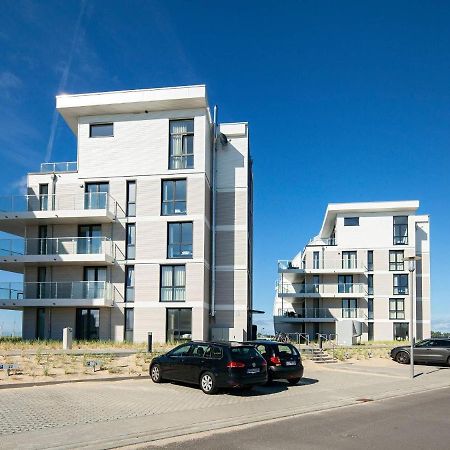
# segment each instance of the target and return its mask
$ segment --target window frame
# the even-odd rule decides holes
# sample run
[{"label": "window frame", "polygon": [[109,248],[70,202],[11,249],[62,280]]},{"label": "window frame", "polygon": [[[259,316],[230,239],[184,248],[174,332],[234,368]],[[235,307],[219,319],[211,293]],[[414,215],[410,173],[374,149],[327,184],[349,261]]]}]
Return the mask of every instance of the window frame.
[{"label": "window frame", "polygon": [[[404,250],[389,250],[389,271],[403,271],[405,270],[404,265]],[[391,261],[391,256],[394,255],[394,261]],[[398,257],[401,253],[401,260],[400,262]]]},{"label": "window frame", "polygon": [[344,217],[344,226],[359,226],[359,216],[353,216],[351,217]]},{"label": "window frame", "polygon": [[[126,240],[125,255],[125,259],[128,260],[135,260],[136,258],[136,237],[137,239],[136,231],[137,233],[136,227],[136,223],[134,222],[129,222],[131,223],[126,223]],[[134,227],[134,244],[130,244],[128,239],[129,237],[129,228],[132,228],[130,227]],[[134,253],[132,257],[130,255],[130,248],[134,248]]]},{"label": "window frame", "polygon": [[[342,299],[341,306],[341,317],[344,318],[357,318],[357,313],[358,303],[357,299],[353,298],[344,298],[346,299]],[[347,302],[349,306],[344,306],[345,302]],[[351,306],[353,304],[356,306]],[[346,314],[343,312],[346,311]]]},{"label": "window frame", "polygon": [[[94,123],[89,123],[89,138],[103,138],[114,137],[114,122],[92,122]],[[104,126],[111,126],[111,128],[112,134],[96,136],[93,136],[92,131],[96,127],[101,127]]]},{"label": "window frame", "polygon": [[[133,180],[129,179],[131,180],[126,180],[126,217],[136,217],[136,210],[137,190],[137,180]],[[134,201],[130,201],[130,185],[133,185],[133,183],[135,187],[134,190]],[[134,205],[134,214],[130,214],[130,205]]]},{"label": "window frame", "polygon": [[[172,179],[162,179],[161,182],[161,213],[160,211],[161,216],[180,216],[187,215],[187,188],[188,184],[187,182],[187,178],[176,178]],[[174,183],[173,191],[174,195],[172,200],[164,200],[164,184],[169,182]],[[177,182],[182,182],[183,180],[185,183],[185,196],[184,200],[176,200],[176,186]],[[175,204],[184,202],[185,207],[184,208],[184,212],[179,213],[175,212]],[[164,205],[171,204],[173,207],[173,212],[167,213],[164,212]]]},{"label": "window frame", "polygon": [[372,298],[368,298],[368,305],[367,312],[368,310],[367,316],[368,320],[374,320],[374,299]]},{"label": "window frame", "polygon": [[[161,264],[160,267],[160,273],[159,296],[159,302],[162,303],[186,303],[186,264]],[[184,279],[185,281],[184,286],[178,286],[174,285],[175,273],[175,267],[184,267]],[[163,269],[169,267],[170,267],[172,272],[172,286],[163,286]],[[175,289],[179,289],[184,288],[184,300],[173,300],[175,291]],[[171,289],[172,300],[164,300],[162,294],[163,288],[167,289]]]},{"label": "window frame", "polygon": [[[185,118],[169,119],[169,153],[168,170],[177,170],[194,169],[195,163],[194,159],[195,157],[195,150],[194,152],[195,144],[195,121],[193,117]],[[185,121],[192,121],[192,132],[180,133],[182,137],[182,151],[181,155],[173,155],[172,136],[171,127],[172,123],[177,122],[182,122]],[[192,153],[184,152],[185,148],[184,142],[186,137],[192,137]],[[173,158],[177,157],[182,159],[180,160],[186,162],[180,166],[182,167],[173,167]],[[192,166],[189,168],[187,162],[189,157],[192,157]]]},{"label": "window frame", "polygon": [[[134,308],[124,308],[124,342],[134,342]],[[128,318],[128,314],[132,316],[131,324],[132,322],[132,329],[128,328],[129,321],[127,320]],[[132,338],[131,339],[131,340],[127,339],[127,333],[131,333]]]},{"label": "window frame", "polygon": [[[178,222],[167,222],[167,259],[193,259],[193,251],[194,229],[194,225],[193,221],[184,221]],[[192,233],[191,238],[191,242],[186,244],[182,241],[177,243],[170,243],[170,226],[177,225],[181,226],[181,236],[183,236],[183,224],[191,224]],[[184,255],[180,254],[180,256],[170,256],[170,247],[177,245],[181,251],[183,246],[191,246],[191,252],[189,256]]]},{"label": "window frame", "polygon": [[[128,303],[133,303],[135,300],[135,266],[133,265],[125,265],[125,282],[124,301]],[[133,270],[133,274],[132,278],[133,282],[132,285],[128,285],[128,281],[129,277],[128,274],[129,270]],[[130,295],[129,291],[131,291],[133,295]]]},{"label": "window frame", "polygon": [[[345,274],[339,274],[338,277],[338,293],[353,293],[353,283],[354,285],[353,279],[353,275]],[[351,279],[351,282],[347,283],[347,278]],[[345,281],[341,282],[341,278],[345,279],[343,280]],[[343,290],[342,291],[341,286],[343,286]]]},{"label": "window frame", "polygon": [[370,271],[374,271],[374,258],[373,260],[374,255],[374,251],[372,250],[368,250],[367,253],[367,270]]},{"label": "window frame", "polygon": [[[393,245],[408,245],[409,237],[409,227],[408,220],[409,216],[393,216]],[[406,232],[405,236],[401,236],[403,235],[397,231],[397,227],[405,227],[406,225]],[[406,219],[406,224],[402,223],[395,224],[396,220],[397,219]]]},{"label": "window frame", "polygon": [[[407,274],[401,274],[395,273],[397,274],[393,274],[393,295],[409,295],[409,275]],[[403,285],[398,283],[398,276],[401,280],[406,278],[407,284],[406,282],[406,287]]]},{"label": "window frame", "polygon": [[342,251],[341,257],[342,263],[342,268],[343,270],[348,269],[353,269],[357,268],[358,264],[358,253],[355,249],[350,251]]},{"label": "window frame", "polygon": [[[389,298],[389,320],[405,320],[405,299],[403,298]],[[391,308],[392,303],[396,304],[395,305],[395,308]],[[403,308],[399,308],[399,305],[403,306],[401,307]]]}]

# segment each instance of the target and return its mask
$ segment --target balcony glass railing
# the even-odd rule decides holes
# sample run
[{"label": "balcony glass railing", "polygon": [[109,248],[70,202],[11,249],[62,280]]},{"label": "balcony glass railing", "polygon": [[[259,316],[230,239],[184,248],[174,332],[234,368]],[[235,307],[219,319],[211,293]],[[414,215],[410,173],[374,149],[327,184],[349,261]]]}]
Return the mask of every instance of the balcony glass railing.
[{"label": "balcony glass railing", "polygon": [[74,162],[55,162],[41,163],[40,170],[40,172],[46,173],[51,172],[76,172],[77,170],[77,163],[76,161]]},{"label": "balcony glass railing", "polygon": [[110,282],[101,281],[78,281],[76,282],[13,282],[9,283],[5,282],[0,282],[0,300],[43,299],[103,299],[107,300],[111,299],[112,291]]},{"label": "balcony glass railing", "polygon": [[278,261],[278,269],[281,270],[297,269],[308,270],[349,270],[356,269],[367,270],[366,266],[360,261],[352,259],[326,259],[313,260],[309,260],[303,261],[299,264],[295,265],[292,261],[286,260],[282,260]]},{"label": "balcony glass railing", "polygon": [[99,254],[106,254],[112,256],[113,251],[112,248],[113,245],[111,239],[104,237],[92,237],[88,238],[78,237],[62,237],[60,238],[39,238],[17,239],[0,239],[0,256],[48,255]]},{"label": "balcony glass railing", "polygon": [[101,209],[116,213],[119,207],[116,201],[107,193],[103,192],[97,193],[71,194],[28,195],[14,196],[4,196],[0,197],[0,212],[8,213],[31,212],[46,211],[69,210],[80,210]]},{"label": "balcony glass railing", "polygon": [[328,308],[300,308],[296,309],[290,308],[285,308],[283,309],[278,309],[278,316],[284,317],[297,318],[333,318],[334,316]]},{"label": "balcony glass railing", "polygon": [[277,282],[277,287],[278,294],[320,294],[324,296],[346,293],[351,294],[358,294],[365,293],[365,285],[362,283],[347,283],[325,284],[314,284],[292,283],[283,283]]}]

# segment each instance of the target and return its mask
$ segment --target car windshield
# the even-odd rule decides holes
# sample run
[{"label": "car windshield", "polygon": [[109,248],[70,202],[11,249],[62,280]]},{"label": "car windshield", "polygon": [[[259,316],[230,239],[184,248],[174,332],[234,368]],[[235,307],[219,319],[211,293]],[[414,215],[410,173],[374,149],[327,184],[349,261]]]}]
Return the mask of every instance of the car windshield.
[{"label": "car windshield", "polygon": [[256,349],[252,346],[242,346],[240,347],[235,347],[231,348],[231,354],[233,359],[236,358],[236,359],[245,360],[250,359],[254,357],[260,356]]}]

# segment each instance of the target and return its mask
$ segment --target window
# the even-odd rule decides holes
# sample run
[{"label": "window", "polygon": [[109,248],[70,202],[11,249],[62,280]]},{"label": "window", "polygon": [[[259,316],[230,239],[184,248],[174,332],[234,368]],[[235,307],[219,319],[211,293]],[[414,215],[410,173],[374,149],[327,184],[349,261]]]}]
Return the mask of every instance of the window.
[{"label": "window", "polygon": [[185,266],[161,266],[161,286],[160,301],[185,301],[185,287],[186,281],[185,270]]},{"label": "window", "polygon": [[45,339],[45,308],[36,308],[36,339],[41,340]]},{"label": "window", "polygon": [[169,215],[186,214],[186,180],[184,179],[182,180],[163,180],[162,185],[162,206],[161,215]]},{"label": "window", "polygon": [[359,226],[359,217],[347,217],[345,218],[344,219],[344,226]]},{"label": "window", "polygon": [[96,124],[90,124],[90,136],[91,138],[104,137],[113,137],[113,123],[98,123]]},{"label": "window", "polygon": [[402,250],[391,250],[389,253],[389,270],[392,271],[403,271],[404,269],[404,251]]},{"label": "window", "polygon": [[343,299],[342,302],[342,318],[356,318],[357,314],[357,300],[355,299]]},{"label": "window", "polygon": [[135,298],[134,296],[135,282],[135,270],[134,266],[126,266],[125,269],[125,302],[133,302]]},{"label": "window", "polygon": [[101,254],[105,249],[102,250],[102,229],[101,225],[79,225],[78,230],[78,235],[76,252],[79,254]]},{"label": "window", "polygon": [[409,338],[409,324],[404,322],[400,323],[394,323],[393,326],[393,334],[394,340],[408,340]]},{"label": "window", "polygon": [[408,244],[408,216],[393,216],[393,245],[404,245]]},{"label": "window", "polygon": [[394,274],[393,277],[393,294],[396,295],[407,295],[408,293],[408,274]]},{"label": "window", "polygon": [[132,223],[128,223],[126,226],[126,254],[125,258],[128,259],[135,259],[136,234],[136,224]]},{"label": "window", "polygon": [[170,352],[170,356],[177,356],[175,357],[187,356],[190,352],[193,346],[192,344],[187,344],[177,347]]},{"label": "window", "polygon": [[313,269],[319,269],[320,267],[320,253],[315,251],[314,253],[313,251]]},{"label": "window", "polygon": [[223,355],[223,352],[221,347],[213,346],[209,346],[204,356],[207,358],[218,359],[222,359]]},{"label": "window", "polygon": [[369,320],[373,320],[374,318],[374,307],[373,298],[369,298],[368,301],[368,318]]},{"label": "window", "polygon": [[168,258],[192,258],[193,252],[192,253],[193,230],[193,226],[192,222],[183,222],[179,223],[168,223]]},{"label": "window", "polygon": [[108,195],[109,189],[109,182],[103,182],[101,183],[87,183],[85,186],[85,199],[84,201],[85,209],[105,209],[107,204]]},{"label": "window", "polygon": [[372,322],[370,322],[366,325],[368,325],[368,341],[373,341],[374,339],[374,323]]},{"label": "window", "polygon": [[343,251],[342,254],[342,269],[353,269],[357,267],[357,252],[355,251]]},{"label": "window", "polygon": [[167,308],[166,336],[167,342],[171,342],[181,340],[192,340],[192,309],[184,308]]},{"label": "window", "polygon": [[136,181],[132,180],[128,180],[130,181],[127,181],[127,201],[126,214],[128,217],[132,217],[136,216]]},{"label": "window", "polygon": [[193,140],[194,142],[194,122],[193,118],[188,120],[176,120],[170,121],[170,138],[169,161],[169,169],[189,169],[194,167]]},{"label": "window", "polygon": [[374,270],[373,259],[373,250],[368,250],[367,255],[367,269],[368,271],[372,271]]},{"label": "window", "polygon": [[99,309],[76,309],[76,331],[75,335],[77,340],[99,340],[99,324],[100,318]]},{"label": "window", "polygon": [[353,291],[353,276],[351,275],[339,275],[338,278],[338,293],[352,293]]},{"label": "window", "polygon": [[319,293],[319,287],[320,279],[319,275],[314,275],[313,278],[313,293]]},{"label": "window", "polygon": [[[49,254],[49,249],[50,251],[52,250],[48,248],[49,246],[49,242],[47,238],[48,236],[48,230],[47,225],[39,225],[38,230],[38,254],[41,255],[45,255]],[[29,250],[29,246],[27,244],[27,250]]]},{"label": "window", "polygon": [[48,210],[48,201],[49,197],[48,192],[48,184],[39,184],[39,210],[43,211]]},{"label": "window", "polygon": [[404,304],[404,299],[390,299],[389,302],[389,319],[405,319]]},{"label": "window", "polygon": [[133,342],[134,326],[134,309],[132,308],[125,308],[124,313],[124,340],[127,342]]},{"label": "window", "polygon": [[368,282],[368,293],[369,295],[373,295],[374,293],[374,278],[373,274],[369,274],[368,276],[367,274]]}]

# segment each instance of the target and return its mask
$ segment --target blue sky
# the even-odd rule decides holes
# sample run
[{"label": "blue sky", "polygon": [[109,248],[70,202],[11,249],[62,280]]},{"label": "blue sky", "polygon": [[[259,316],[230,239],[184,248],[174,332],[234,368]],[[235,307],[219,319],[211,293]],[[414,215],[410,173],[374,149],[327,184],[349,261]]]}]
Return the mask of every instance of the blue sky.
[{"label": "blue sky", "polygon": [[[433,329],[450,330],[450,310],[448,306],[450,195],[450,3],[446,1],[260,1],[97,1],[41,1],[3,0],[0,5],[0,148],[1,195],[21,192],[25,172],[36,170],[46,157],[53,161],[75,160],[75,140],[65,124],[54,116],[54,96],[61,92],[72,93],[207,83],[210,105],[219,104],[221,121],[250,121],[255,178],[254,306],[269,312],[259,323],[270,324],[277,259],[290,258],[318,231],[328,202],[420,199],[422,212],[431,214]],[[0,324],[11,327],[13,314],[0,311]],[[0,272],[0,280],[12,279],[12,275]]]}]

